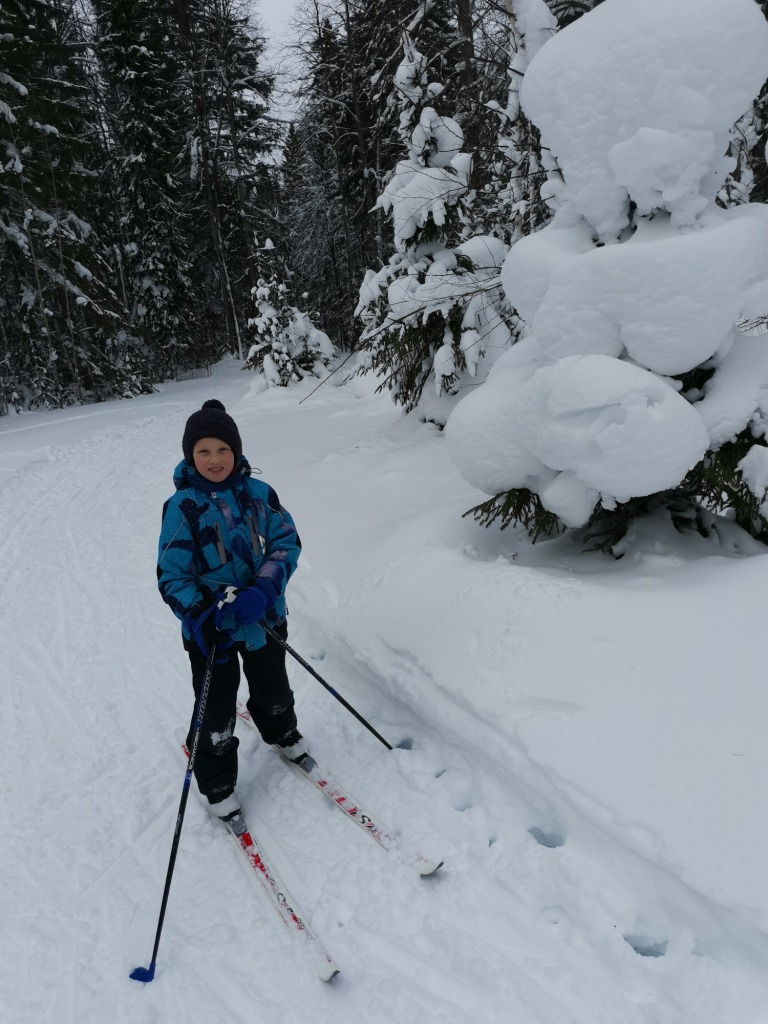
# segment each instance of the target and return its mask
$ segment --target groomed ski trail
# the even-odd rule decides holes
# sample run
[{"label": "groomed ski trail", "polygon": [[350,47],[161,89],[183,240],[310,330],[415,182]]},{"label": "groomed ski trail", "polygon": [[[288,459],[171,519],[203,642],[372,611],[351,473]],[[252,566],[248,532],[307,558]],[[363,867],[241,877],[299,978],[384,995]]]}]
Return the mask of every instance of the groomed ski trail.
[{"label": "groomed ski trail", "polygon": [[[416,651],[388,640],[385,622],[376,641],[348,634],[351,568],[338,580],[326,571],[328,536],[338,533],[338,564],[359,559],[359,606],[376,601],[379,587],[408,562],[410,551],[376,561],[376,543],[389,523],[374,495],[356,495],[351,509],[337,490],[347,462],[365,458],[396,488],[409,472],[409,447],[426,449],[422,466],[436,466],[435,502],[452,493],[451,517],[468,507],[466,490],[450,491],[452,477],[428,428],[403,427],[386,401],[327,388],[299,409],[297,393],[250,393],[251,377],[229,371],[212,380],[171,386],[158,395],[97,410],[70,410],[29,422],[39,441],[21,445],[25,419],[14,425],[21,464],[0,489],[2,638],[7,676],[0,693],[1,789],[5,841],[0,880],[6,926],[0,938],[0,992],[7,1024],[133,1024],[169,1021],[306,1024],[507,1024],[512,1019],[538,1024],[688,1024],[691,1005],[698,1024],[715,1024],[729,1008],[741,1024],[758,1024],[764,1010],[768,939],[753,917],[696,890],[634,830],[534,760],[510,728],[477,710],[476,695],[436,677]],[[154,559],[162,502],[169,493],[185,418],[212,394],[221,398],[241,425],[246,452],[297,518],[305,549],[291,600],[290,642],[399,749],[386,751],[298,666],[289,666],[301,726],[323,762],[420,848],[446,859],[438,877],[425,882],[378,855],[374,845],[343,823],[252,734],[242,734],[240,790],[248,820],[267,843],[275,866],[344,972],[331,987],[298,979],[288,943],[255,899],[243,898],[238,860],[201,807],[189,806],[154,985],[138,986],[126,977],[150,946],[182,778],[173,733],[191,712],[187,669],[174,621],[154,590]],[[526,569],[539,601],[569,601],[570,581]],[[403,490],[403,523],[429,513],[413,485]],[[567,717],[573,708],[556,703],[531,710]],[[666,953],[654,958],[636,952],[656,942]],[[525,643],[505,622],[507,643]]]}]

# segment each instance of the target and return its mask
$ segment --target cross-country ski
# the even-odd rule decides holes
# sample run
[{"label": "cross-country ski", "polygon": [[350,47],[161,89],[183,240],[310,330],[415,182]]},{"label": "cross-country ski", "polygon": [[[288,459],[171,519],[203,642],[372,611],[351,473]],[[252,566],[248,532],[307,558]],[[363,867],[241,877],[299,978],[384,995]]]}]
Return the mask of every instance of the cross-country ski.
[{"label": "cross-country ski", "polygon": [[[404,847],[401,840],[383,827],[376,816],[361,807],[333,778],[330,774],[321,769],[316,760],[310,753],[297,760],[290,758],[281,747],[275,746],[275,750],[285,762],[305,778],[334,805],[365,832],[387,852],[392,851],[397,858],[405,863],[412,863],[422,877],[432,876],[442,865]],[[255,731],[257,731],[247,707],[239,702],[237,712],[239,720]]]}]

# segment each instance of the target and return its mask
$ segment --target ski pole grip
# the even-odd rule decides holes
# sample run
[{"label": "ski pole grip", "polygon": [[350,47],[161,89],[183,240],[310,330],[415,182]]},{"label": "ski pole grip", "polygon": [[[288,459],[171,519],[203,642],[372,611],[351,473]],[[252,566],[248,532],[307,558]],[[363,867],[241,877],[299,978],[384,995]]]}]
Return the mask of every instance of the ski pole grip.
[{"label": "ski pole grip", "polygon": [[236,598],[240,588],[230,585],[225,588],[223,596],[220,599],[217,606],[219,610],[222,610],[226,605],[234,602]]}]

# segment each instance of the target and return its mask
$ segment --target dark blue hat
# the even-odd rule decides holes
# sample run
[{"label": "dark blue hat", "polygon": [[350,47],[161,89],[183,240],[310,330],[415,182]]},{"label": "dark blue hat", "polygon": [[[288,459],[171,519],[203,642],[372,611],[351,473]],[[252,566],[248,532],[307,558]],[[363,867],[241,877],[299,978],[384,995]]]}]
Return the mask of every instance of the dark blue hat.
[{"label": "dark blue hat", "polygon": [[196,442],[205,437],[215,437],[229,445],[233,451],[235,459],[235,469],[239,466],[242,455],[242,441],[235,421],[226,412],[225,407],[220,401],[213,399],[205,402],[201,409],[191,415],[186,423],[182,443],[184,457],[190,466],[194,466],[193,453]]}]

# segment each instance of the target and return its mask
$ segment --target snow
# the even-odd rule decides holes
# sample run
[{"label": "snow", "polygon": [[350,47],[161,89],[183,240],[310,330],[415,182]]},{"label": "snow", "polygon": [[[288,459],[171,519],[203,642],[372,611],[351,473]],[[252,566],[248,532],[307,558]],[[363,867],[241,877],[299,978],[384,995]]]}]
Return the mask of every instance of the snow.
[{"label": "snow", "polygon": [[[453,411],[446,430],[452,457],[465,479],[491,496],[521,486],[538,494],[544,507],[572,527],[584,526],[598,505],[613,509],[616,503],[677,486],[708,451],[715,451],[751,425],[756,436],[763,434],[768,407],[768,351],[763,340],[738,333],[736,323],[766,314],[768,250],[768,209],[758,203],[722,210],[713,201],[729,168],[723,158],[732,124],[750,105],[768,74],[768,24],[753,0],[607,0],[541,46],[525,74],[520,95],[524,111],[542,131],[542,140],[559,160],[566,184],[557,193],[558,210],[551,224],[513,245],[500,271],[504,294],[526,323],[525,349],[508,353],[493,366],[485,384],[467,395]],[[702,393],[683,394],[678,377],[701,367],[709,371]],[[562,395],[572,388],[574,401],[563,407]],[[631,205],[635,207],[632,231],[628,229]]]},{"label": "snow", "polygon": [[615,238],[627,222],[627,193],[645,209],[660,203],[648,201],[648,189],[662,193],[662,207],[672,213],[675,222],[690,223],[702,208],[701,197],[714,197],[728,168],[723,162],[731,126],[750,106],[766,79],[766,23],[754,0],[609,0],[547,41],[531,62],[522,84],[521,99],[524,110],[542,131],[543,139],[566,170],[565,200],[571,200],[604,239]]},{"label": "snow", "polygon": [[427,68],[427,59],[411,45],[407,45],[404,59],[400,62],[394,77],[394,82],[398,91],[412,103],[418,103],[422,96],[422,80]]},{"label": "snow", "polygon": [[[464,141],[464,134],[458,122],[426,105],[420,110],[418,123],[408,131],[409,109],[406,105],[401,114],[401,130],[408,149],[408,159],[399,161],[375,206],[392,215],[395,246],[399,253],[405,251],[407,242],[432,219],[437,226],[445,225],[448,207],[454,206],[466,191],[471,167],[471,158],[461,152]],[[415,49],[406,33],[403,39],[404,57],[395,74],[394,81],[396,88],[410,104],[417,104],[424,92],[423,82],[427,66],[426,58]],[[432,83],[425,88],[429,99],[439,96],[443,88],[440,83]]]},{"label": "snow", "polygon": [[[448,207],[454,205],[467,188],[467,175],[455,166],[441,163],[433,166],[421,166],[413,160],[400,161],[376,205],[386,212],[392,211],[396,244],[401,244],[412,238],[431,218],[439,227],[445,223]],[[442,162],[443,154],[450,154],[454,158],[453,147],[456,137],[446,128],[440,135],[433,131],[431,138],[444,140],[439,143],[435,141],[435,153]],[[431,119],[423,117],[423,121],[433,126]],[[441,150],[440,145],[452,148]],[[434,112],[426,109],[425,114]]]},{"label": "snow", "polygon": [[534,485],[546,506],[571,527],[584,524],[602,493],[624,502],[635,494],[651,494],[676,485],[689,467],[697,463],[707,450],[708,434],[696,410],[661,379],[629,363],[600,354],[567,357],[540,368],[536,340],[532,338],[518,344],[500,358],[481,395],[467,397],[454,409],[446,429],[452,457],[468,481],[489,492]]},{"label": "snow", "polygon": [[[535,323],[535,334],[547,357],[554,359],[580,353],[600,353],[617,357],[625,353],[639,364],[661,375],[684,373],[708,359],[730,342],[733,324],[742,313],[744,290],[763,279],[768,255],[768,208],[757,205],[710,213],[703,229],[683,233],[672,230],[668,217],[640,223],[632,238],[620,246],[584,248],[584,227],[539,232],[513,247],[505,263],[502,278],[506,293],[520,296],[519,308],[526,321]],[[554,247],[555,259],[547,266]]]},{"label": "snow", "polygon": [[[768,830],[764,813],[768,695],[762,676],[767,556],[756,543],[718,549],[694,533],[681,538],[663,520],[642,526],[622,561],[576,553],[566,539],[532,545],[516,530],[486,531],[460,515],[482,496],[456,474],[439,430],[402,416],[368,377],[311,392],[316,382],[264,390],[232,361],[210,379],[167,385],[156,395],[59,412],[16,414],[0,419],[4,684],[0,693],[0,760],[2,815],[0,978],[4,1023],[80,1024],[84,1021],[325,1024],[684,1024],[763,1024],[768,997]],[[241,794],[247,814],[297,902],[343,972],[326,986],[294,955],[290,937],[254,886],[231,843],[194,798],[189,802],[154,981],[146,987],[128,979],[129,970],[149,962],[183,775],[174,735],[191,713],[191,689],[176,622],[155,591],[154,570],[159,521],[188,414],[215,395],[237,419],[246,452],[297,519],[305,550],[290,589],[290,643],[397,748],[388,752],[294,661],[289,666],[300,722],[314,752],[388,825],[446,867],[425,881],[381,851],[246,731],[241,731]]]},{"label": "snow", "polygon": [[522,74],[527,67],[528,62],[555,34],[557,30],[557,21],[544,0],[511,0],[508,9],[512,11],[518,30],[524,40],[524,46],[516,57],[523,60],[522,64],[514,63],[514,67]]}]

